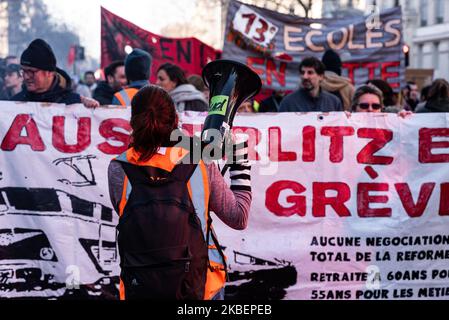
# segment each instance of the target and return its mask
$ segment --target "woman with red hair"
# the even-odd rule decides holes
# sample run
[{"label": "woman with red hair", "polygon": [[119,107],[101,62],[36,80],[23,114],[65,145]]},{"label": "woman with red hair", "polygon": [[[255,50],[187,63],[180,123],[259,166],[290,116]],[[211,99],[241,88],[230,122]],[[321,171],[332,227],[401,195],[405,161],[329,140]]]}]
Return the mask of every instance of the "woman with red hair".
[{"label": "woman with red hair", "polygon": [[213,230],[210,211],[214,212],[224,223],[234,229],[246,229],[252,196],[250,182],[250,166],[245,148],[237,151],[240,155],[240,161],[230,165],[231,184],[230,189],[226,184],[215,163],[206,163],[201,159],[197,164],[189,161],[190,150],[180,146],[169,138],[178,127],[178,118],[173,101],[165,90],[156,86],[145,86],[132,99],[131,119],[130,123],[132,128],[130,147],[127,151],[111,161],[108,170],[110,197],[114,208],[120,216],[118,228],[118,244],[120,256],[121,276],[121,299],[145,298],[150,299],[223,299],[226,274],[226,260]]}]

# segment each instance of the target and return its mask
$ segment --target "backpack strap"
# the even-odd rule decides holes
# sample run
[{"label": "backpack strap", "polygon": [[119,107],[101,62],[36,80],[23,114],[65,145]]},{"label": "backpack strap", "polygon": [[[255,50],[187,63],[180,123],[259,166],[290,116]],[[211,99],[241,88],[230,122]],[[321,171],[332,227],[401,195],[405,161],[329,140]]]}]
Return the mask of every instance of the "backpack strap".
[{"label": "backpack strap", "polygon": [[[208,212],[208,216],[207,231],[206,242],[208,246],[209,244],[209,237],[211,236],[214,243],[217,249],[217,250],[222,258],[225,272],[226,272],[226,277],[228,277],[227,269],[227,265],[224,253],[223,252],[216,236],[212,230],[211,226],[212,224],[212,218],[210,214],[210,212]],[[211,267],[209,259],[208,260],[208,267],[212,270],[214,269]]]}]

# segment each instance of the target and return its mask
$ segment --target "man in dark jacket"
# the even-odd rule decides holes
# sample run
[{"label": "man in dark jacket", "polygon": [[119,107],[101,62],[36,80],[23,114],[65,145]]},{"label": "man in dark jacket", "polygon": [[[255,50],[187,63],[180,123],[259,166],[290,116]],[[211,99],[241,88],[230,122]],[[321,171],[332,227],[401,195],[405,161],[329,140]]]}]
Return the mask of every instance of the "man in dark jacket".
[{"label": "man in dark jacket", "polygon": [[93,93],[93,98],[98,101],[102,105],[112,105],[112,101],[115,93],[122,89],[123,87],[127,85],[127,79],[125,74],[124,61],[114,61],[105,68],[104,70],[106,81],[102,81],[98,83]]},{"label": "man in dark jacket", "polygon": [[337,97],[321,88],[320,85],[324,77],[325,67],[321,61],[314,57],[310,57],[303,59],[299,67],[301,82],[301,88],[286,96],[282,101],[280,105],[280,112],[320,112],[343,111],[343,106],[341,102]]},{"label": "man in dark jacket", "polygon": [[56,59],[52,49],[43,39],[35,39],[21,55],[20,63],[22,67],[23,76],[25,87],[22,91],[10,99],[16,101],[45,102],[68,104],[72,104],[81,103],[81,96],[73,92],[71,86],[71,80],[64,71],[56,67]]}]

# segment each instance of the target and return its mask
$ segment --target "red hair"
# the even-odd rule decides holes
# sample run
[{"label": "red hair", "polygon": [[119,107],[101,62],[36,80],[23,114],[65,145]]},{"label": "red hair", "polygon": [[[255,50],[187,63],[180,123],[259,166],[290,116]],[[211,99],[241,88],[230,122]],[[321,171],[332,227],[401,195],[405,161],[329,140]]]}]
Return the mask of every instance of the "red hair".
[{"label": "red hair", "polygon": [[163,88],[151,85],[146,86],[139,90],[133,98],[131,104],[131,119],[130,124],[132,128],[131,141],[131,145],[140,155],[139,161],[145,161],[149,159],[158,151],[160,146],[170,146],[170,136],[173,130],[177,129],[178,123],[178,116],[173,101],[167,92]]}]

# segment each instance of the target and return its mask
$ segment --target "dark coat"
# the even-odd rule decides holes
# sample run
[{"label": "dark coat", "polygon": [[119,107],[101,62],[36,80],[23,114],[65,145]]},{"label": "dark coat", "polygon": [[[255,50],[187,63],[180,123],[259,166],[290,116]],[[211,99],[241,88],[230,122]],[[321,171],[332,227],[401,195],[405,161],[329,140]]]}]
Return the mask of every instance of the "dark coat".
[{"label": "dark coat", "polygon": [[10,100],[12,96],[9,90],[5,88],[5,89],[0,92],[0,100]]},{"label": "dark coat", "polygon": [[283,98],[282,96],[277,96],[273,94],[271,96],[261,101],[259,107],[258,112],[278,112],[280,108],[280,104]]},{"label": "dark coat", "polygon": [[416,109],[416,113],[421,113],[440,112],[445,113],[449,112],[449,98],[445,99],[437,100],[430,100],[426,102],[424,106],[418,106]]},{"label": "dark coat", "polygon": [[334,95],[328,92],[321,90],[318,97],[311,97],[307,91],[301,88],[286,96],[282,101],[280,105],[280,112],[324,112],[339,111],[343,111],[343,106],[341,101]]},{"label": "dark coat", "polygon": [[102,81],[100,82],[99,82],[96,89],[94,90],[93,95],[93,99],[97,100],[100,104],[101,105],[112,105],[113,98],[116,91],[111,87],[109,85],[106,81]]}]

